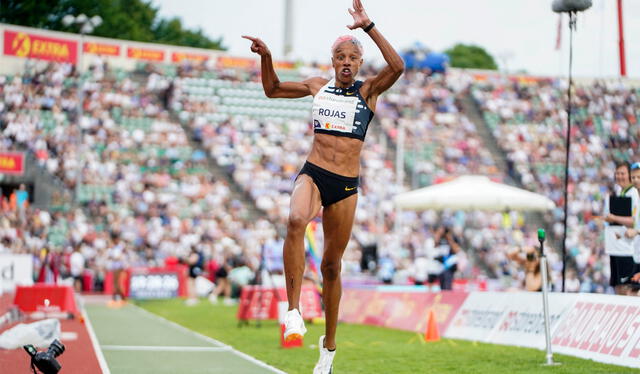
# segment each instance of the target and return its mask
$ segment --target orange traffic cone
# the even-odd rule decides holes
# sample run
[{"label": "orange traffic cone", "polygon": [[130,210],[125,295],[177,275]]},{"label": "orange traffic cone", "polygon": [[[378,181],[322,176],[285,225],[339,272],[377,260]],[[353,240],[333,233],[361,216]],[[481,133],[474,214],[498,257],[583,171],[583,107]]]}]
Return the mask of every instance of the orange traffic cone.
[{"label": "orange traffic cone", "polygon": [[436,320],[435,314],[433,310],[434,309],[430,309],[428,315],[427,326],[425,334],[425,342],[432,342],[439,341],[440,337]]}]

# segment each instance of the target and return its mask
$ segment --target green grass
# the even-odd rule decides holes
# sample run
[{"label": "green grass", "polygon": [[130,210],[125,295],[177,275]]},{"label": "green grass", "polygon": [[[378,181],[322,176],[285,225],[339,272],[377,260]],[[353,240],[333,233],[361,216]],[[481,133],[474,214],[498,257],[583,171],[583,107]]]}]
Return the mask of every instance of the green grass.
[{"label": "green grass", "polygon": [[[492,374],[509,373],[638,373],[636,369],[604,364],[563,355],[554,355],[554,359],[563,365],[552,367],[542,366],[545,356],[544,352],[539,350],[446,339],[433,343],[424,343],[418,334],[402,331],[376,327],[347,324],[340,324],[337,337],[338,351],[334,363],[334,373],[339,374],[361,374],[384,373],[396,374],[443,373],[488,373]],[[274,321],[263,322],[261,327],[256,327],[254,322],[249,326],[239,328],[236,318],[236,307],[214,306],[205,300],[195,307],[188,307],[180,300],[138,302],[139,306],[200,333],[212,337],[290,374],[311,373],[318,356],[317,347],[318,337],[324,333],[324,325],[308,325],[303,348],[283,349],[279,346],[279,325]]]}]

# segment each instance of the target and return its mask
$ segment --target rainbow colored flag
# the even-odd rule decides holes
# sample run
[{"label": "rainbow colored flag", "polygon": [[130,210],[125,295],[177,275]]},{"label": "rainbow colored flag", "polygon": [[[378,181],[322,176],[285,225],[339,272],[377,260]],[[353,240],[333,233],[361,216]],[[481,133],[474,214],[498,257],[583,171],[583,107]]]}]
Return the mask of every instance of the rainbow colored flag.
[{"label": "rainbow colored flag", "polygon": [[319,249],[316,242],[316,238],[315,234],[317,229],[317,222],[312,220],[307,226],[305,230],[305,255],[310,271],[314,274],[314,278],[318,279],[318,288],[321,293],[321,273],[319,269],[321,262],[321,258],[319,253]]}]

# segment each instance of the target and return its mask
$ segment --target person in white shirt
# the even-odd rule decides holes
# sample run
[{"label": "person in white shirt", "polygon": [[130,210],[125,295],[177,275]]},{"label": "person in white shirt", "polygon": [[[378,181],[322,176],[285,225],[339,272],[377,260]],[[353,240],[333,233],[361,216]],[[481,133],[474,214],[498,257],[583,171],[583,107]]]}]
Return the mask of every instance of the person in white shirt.
[{"label": "person in white shirt", "polygon": [[[634,250],[633,259],[636,264],[640,264],[640,206],[637,206],[635,210],[631,212],[634,219],[634,227],[627,229],[625,235],[629,238],[634,239]],[[636,190],[640,192],[640,162],[635,162],[630,166],[631,181]],[[640,266],[637,267],[636,272],[632,278],[632,281],[636,283],[640,283]]]},{"label": "person in white shirt", "polygon": [[76,246],[73,252],[70,257],[70,272],[72,277],[74,281],[74,288],[77,293],[82,292],[83,280],[82,278],[85,267],[85,259],[80,250],[80,246]]},{"label": "person in white shirt", "polygon": [[[615,180],[614,192],[617,197],[631,197],[632,216],[623,216],[611,214],[609,207],[609,195],[605,200],[604,219],[609,224],[617,224],[632,229],[634,228],[634,212],[637,212],[640,198],[638,194],[638,190],[631,184],[630,173],[630,165],[627,162],[617,163],[614,176]],[[624,255],[610,255],[610,266],[611,270],[610,279],[610,284],[618,295],[626,295],[630,293],[630,288],[626,283],[640,270],[640,266],[634,263],[633,258],[633,253],[629,253]]]}]

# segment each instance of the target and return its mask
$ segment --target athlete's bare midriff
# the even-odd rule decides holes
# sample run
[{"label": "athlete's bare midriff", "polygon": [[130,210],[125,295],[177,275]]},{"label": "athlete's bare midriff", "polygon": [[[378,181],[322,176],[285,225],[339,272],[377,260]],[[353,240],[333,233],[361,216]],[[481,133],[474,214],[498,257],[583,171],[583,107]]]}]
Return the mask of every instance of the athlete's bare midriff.
[{"label": "athlete's bare midriff", "polygon": [[364,142],[358,139],[336,136],[327,134],[315,133],[311,151],[307,159],[307,161],[330,172],[347,177],[356,177],[359,175],[360,163],[360,155]]}]

